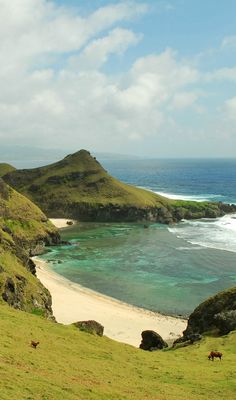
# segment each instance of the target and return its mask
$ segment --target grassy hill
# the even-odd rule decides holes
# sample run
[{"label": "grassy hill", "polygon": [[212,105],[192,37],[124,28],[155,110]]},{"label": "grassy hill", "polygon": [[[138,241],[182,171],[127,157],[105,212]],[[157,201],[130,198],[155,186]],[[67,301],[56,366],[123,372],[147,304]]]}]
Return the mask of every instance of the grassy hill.
[{"label": "grassy hill", "polygon": [[[94,336],[77,330],[74,326],[65,326],[4,306],[0,306],[1,335],[0,344],[0,352],[1,400],[10,400],[15,399],[26,400],[87,400],[133,400],[168,400],[205,400],[210,396],[216,400],[234,399],[236,390],[236,332],[220,338],[204,338],[202,342],[185,348],[152,352],[147,352],[111,340],[105,337]],[[223,352],[223,360],[208,361],[207,356],[210,351],[216,349]],[[29,346],[31,339],[41,342],[36,350]]]},{"label": "grassy hill", "polygon": [[[151,192],[125,184],[110,176],[91,154],[85,150],[80,150],[79,152],[69,155],[62,160],[53,164],[39,168],[13,171],[6,174],[3,179],[10,185],[33,201],[50,217],[58,217],[73,218],[88,221],[155,221],[166,223],[178,221],[182,218],[189,218],[212,217],[223,215],[225,211],[220,203],[201,203],[171,200]],[[236,211],[236,206],[229,206],[229,212]]]},{"label": "grassy hill", "polygon": [[57,231],[40,209],[29,200],[8,186],[0,179],[0,303],[6,302],[13,307],[50,316],[51,314],[51,297],[49,293],[34,275],[35,272],[34,265],[28,257],[43,250],[45,244],[51,244],[59,241],[59,236]]},{"label": "grassy hill", "polygon": [[14,168],[12,165],[5,163],[0,163],[0,177],[1,177],[6,174],[15,170],[15,166]]}]

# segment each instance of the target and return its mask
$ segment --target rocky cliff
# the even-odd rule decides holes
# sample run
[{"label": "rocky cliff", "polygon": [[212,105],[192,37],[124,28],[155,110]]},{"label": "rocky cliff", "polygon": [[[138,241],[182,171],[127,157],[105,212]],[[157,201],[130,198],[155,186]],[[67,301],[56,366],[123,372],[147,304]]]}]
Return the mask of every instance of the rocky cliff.
[{"label": "rocky cliff", "polygon": [[55,244],[60,241],[58,232],[37,206],[8,186],[0,178],[0,302],[6,302],[11,306],[20,309],[49,317],[52,317],[51,302],[51,297],[49,293],[35,276],[35,265],[29,257],[43,251],[45,244]]},{"label": "rocky cliff", "polygon": [[33,201],[50,217],[60,217],[78,219],[82,221],[121,222],[139,222],[150,221],[164,223],[171,223],[179,221],[183,218],[189,219],[206,217],[211,218],[221,216],[228,212],[236,212],[236,206],[224,205],[220,203],[211,203],[205,202],[201,203],[171,200],[151,192],[122,183],[108,174],[95,158],[86,150],[80,150],[79,152],[69,155],[59,162],[40,168],[12,171],[4,175],[3,179],[10,185]]},{"label": "rocky cliff", "polygon": [[189,318],[187,328],[184,332],[184,338],[194,333],[201,333],[213,332],[216,334],[223,335],[228,333],[231,331],[236,329],[236,287],[223,291],[209,298],[198,306],[192,313]]}]

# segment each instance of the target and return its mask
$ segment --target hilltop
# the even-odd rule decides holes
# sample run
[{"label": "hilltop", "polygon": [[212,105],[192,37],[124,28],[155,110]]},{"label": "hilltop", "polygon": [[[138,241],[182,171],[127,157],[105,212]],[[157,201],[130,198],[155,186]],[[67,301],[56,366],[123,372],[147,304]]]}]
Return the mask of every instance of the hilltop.
[{"label": "hilltop", "polygon": [[62,160],[53,164],[38,168],[11,171],[3,176],[4,180],[18,191],[28,197],[44,211],[48,217],[72,218],[87,221],[108,221],[112,222],[119,221],[154,221],[162,223],[170,223],[178,221],[183,218],[189,218],[214,217],[224,215],[224,213],[236,211],[236,206],[226,206],[220,203],[201,203],[171,200],[149,191],[125,184],[109,175],[97,160],[87,150],[81,150],[73,154],[67,156]]},{"label": "hilltop", "polygon": [[47,316],[52,316],[51,303],[51,297],[49,293],[35,276],[35,268],[34,264],[29,257],[35,254],[42,252],[45,244],[59,243],[59,236],[57,231],[40,209],[29,200],[4,183],[0,177],[0,303],[6,302],[13,307]]},{"label": "hilltop", "polygon": [[7,163],[0,163],[0,177],[1,177],[6,174],[15,170],[16,168],[11,165]]}]

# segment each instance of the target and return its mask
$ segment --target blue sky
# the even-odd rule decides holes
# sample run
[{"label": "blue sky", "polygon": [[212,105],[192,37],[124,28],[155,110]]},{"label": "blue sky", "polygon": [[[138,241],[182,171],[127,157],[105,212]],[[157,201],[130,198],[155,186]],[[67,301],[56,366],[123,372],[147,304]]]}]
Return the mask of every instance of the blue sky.
[{"label": "blue sky", "polygon": [[2,0],[0,47],[0,75],[2,91],[0,95],[0,139],[3,144],[11,143],[43,147],[56,147],[71,151],[86,148],[92,151],[105,151],[157,157],[235,157],[236,141],[236,2],[232,0],[151,0],[147,1],[63,0],[20,0]]}]

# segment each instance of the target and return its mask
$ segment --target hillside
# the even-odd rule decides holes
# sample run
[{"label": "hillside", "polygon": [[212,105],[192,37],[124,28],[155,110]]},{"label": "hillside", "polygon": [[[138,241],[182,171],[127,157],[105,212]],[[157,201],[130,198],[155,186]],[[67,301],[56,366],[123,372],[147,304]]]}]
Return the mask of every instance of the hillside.
[{"label": "hillside", "polygon": [[[63,326],[26,313],[23,313],[5,306],[0,306],[1,334],[0,346],[1,372],[1,400],[19,399],[38,400],[73,400],[77,399],[86,400],[158,400],[172,399],[177,400],[205,400],[209,395],[216,400],[227,399],[233,399],[236,391],[236,332],[220,338],[205,338],[199,343],[183,348],[152,352],[148,352],[101,337],[78,331],[74,326]],[[223,360],[208,361],[207,356],[211,350],[216,349],[223,352]],[[31,339],[41,342],[36,350],[29,346]]]},{"label": "hillside", "polygon": [[43,167],[33,169],[17,170],[8,173],[2,177],[8,184],[29,198],[43,210],[48,217],[72,218],[87,221],[155,221],[163,223],[170,223],[178,221],[183,218],[189,218],[214,217],[224,215],[224,213],[236,211],[236,206],[226,206],[219,203],[201,203],[171,200],[151,192],[122,183],[108,174],[95,158],[86,150],[80,150],[79,152],[69,155],[59,162]]},{"label": "hillside", "polygon": [[26,198],[8,186],[0,179],[0,303],[6,302],[13,307],[47,316],[51,316],[51,296],[35,276],[35,267],[29,256],[43,251],[45,244],[59,243],[59,236],[57,231],[38,207]]},{"label": "hillside", "polygon": [[12,165],[5,163],[0,163],[0,177],[1,177],[6,174],[15,170],[15,166],[14,168]]}]

